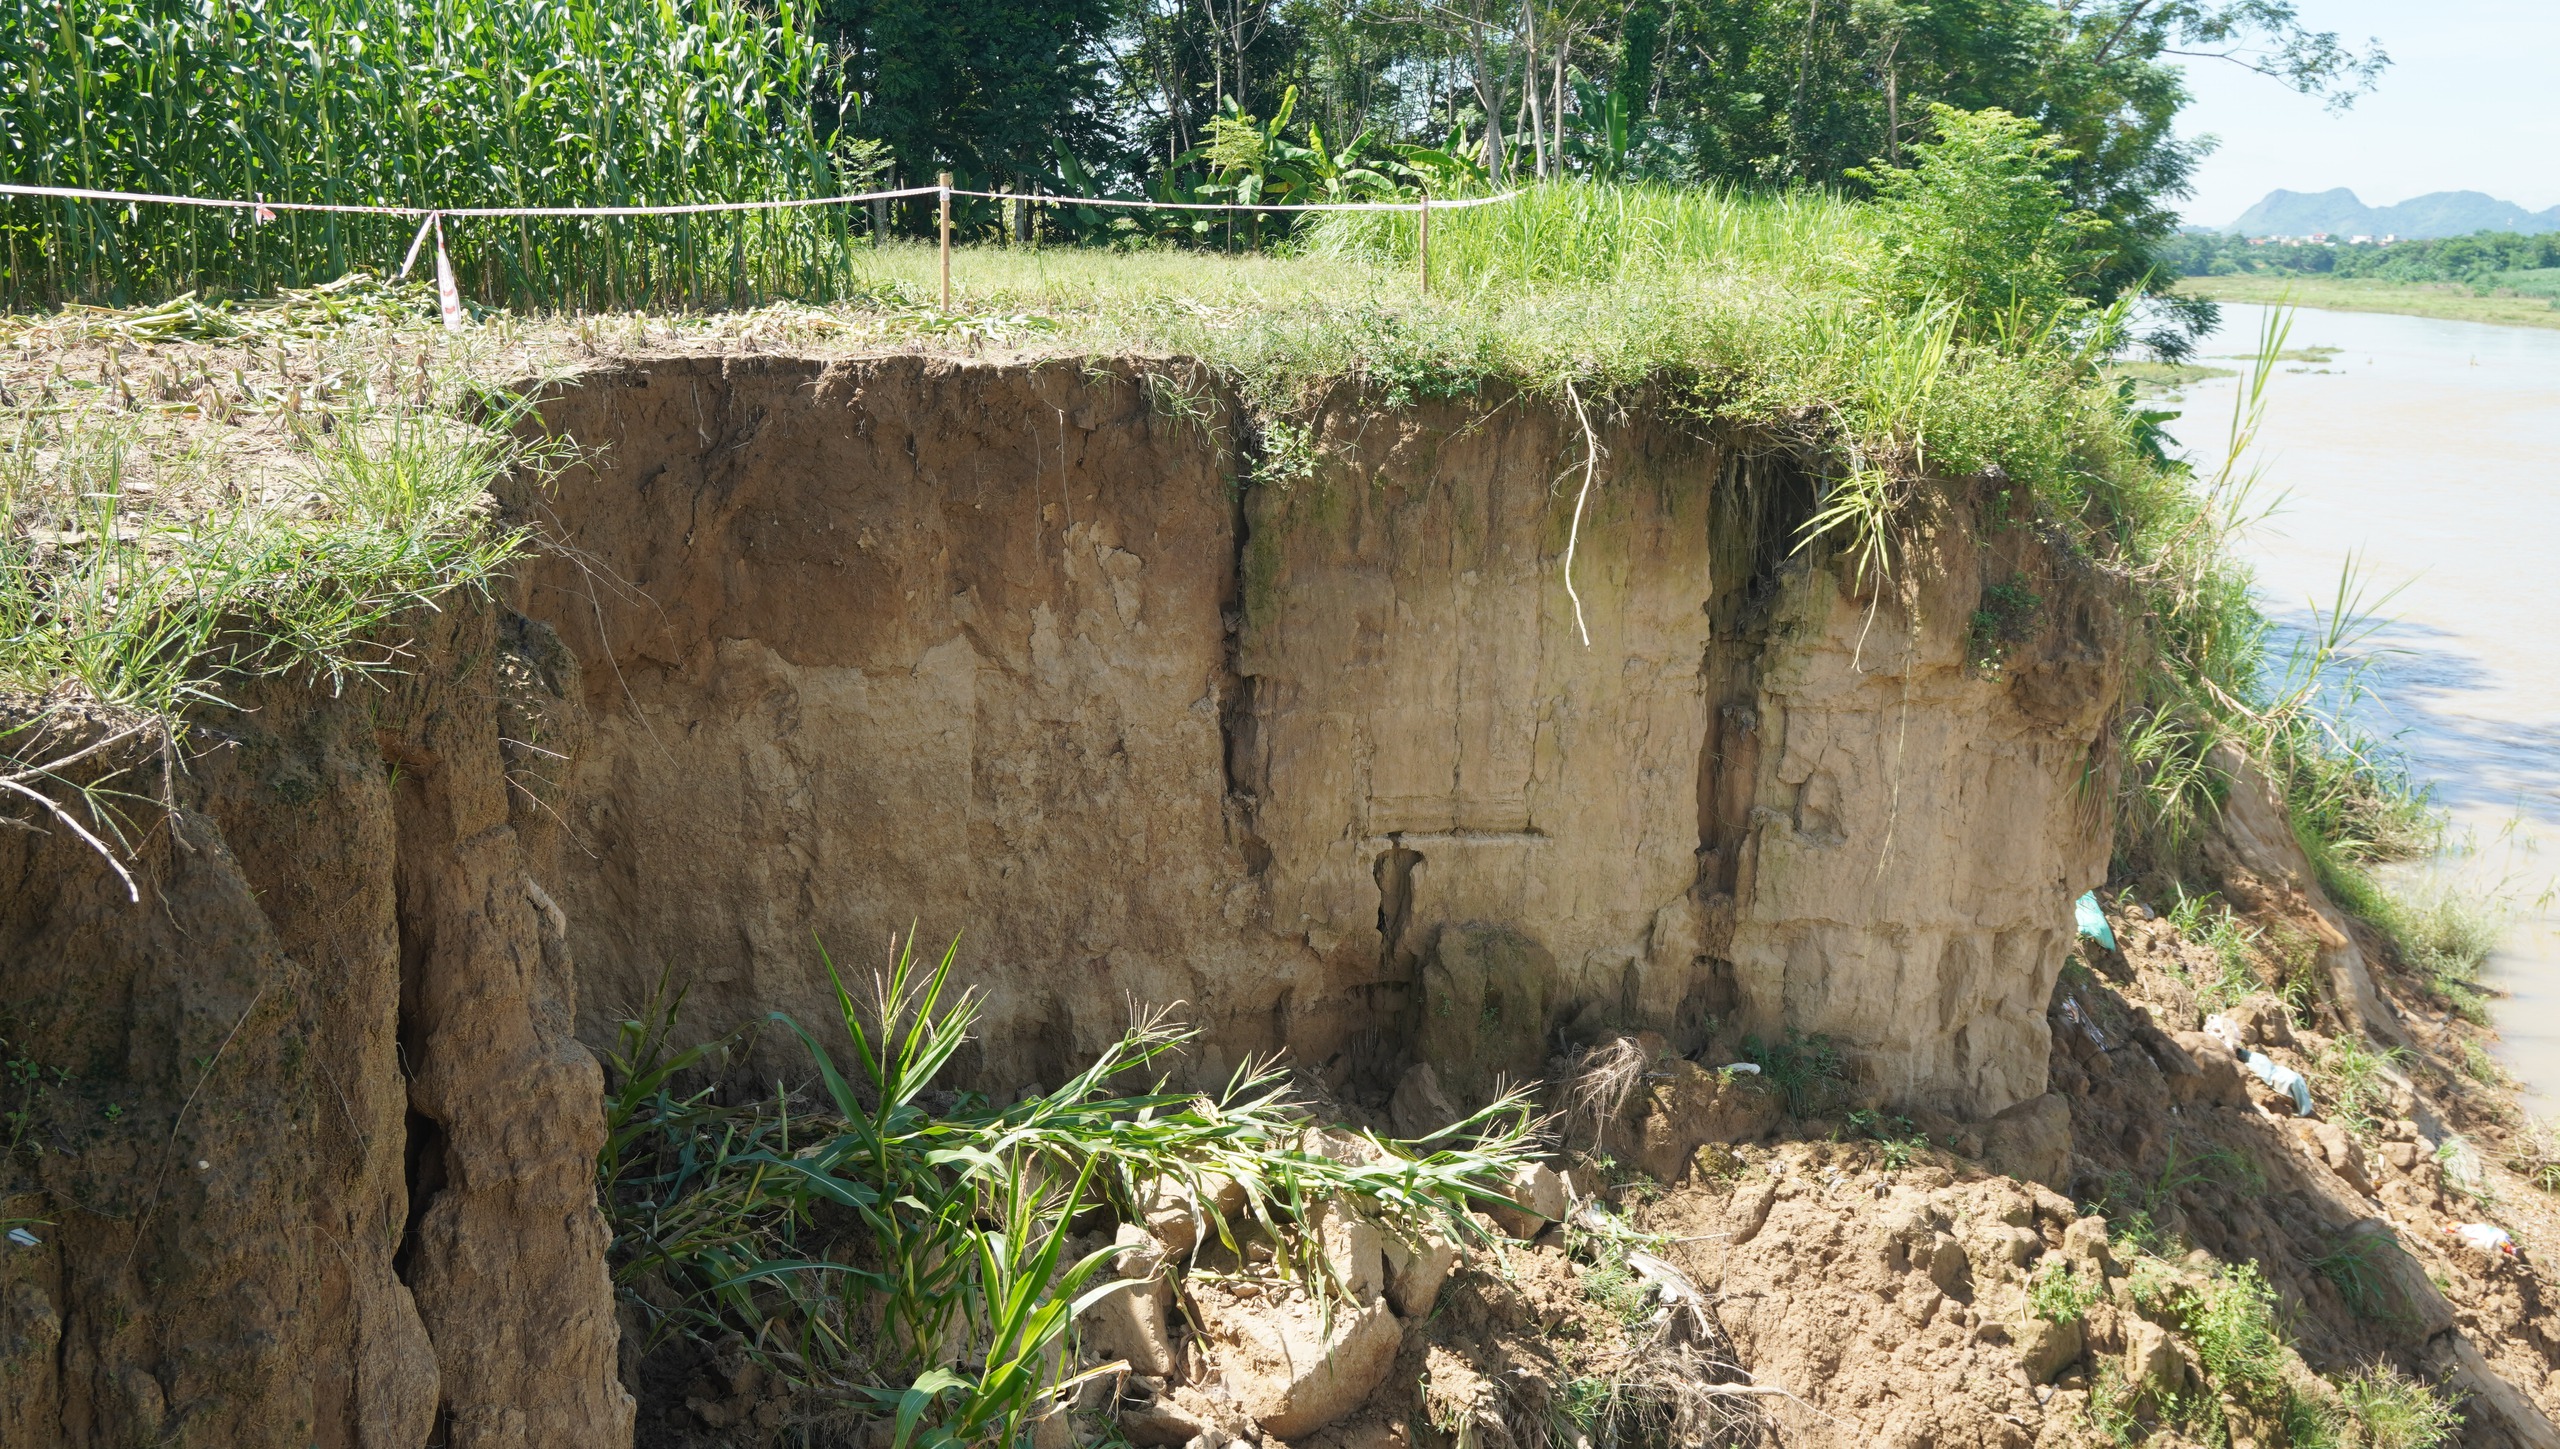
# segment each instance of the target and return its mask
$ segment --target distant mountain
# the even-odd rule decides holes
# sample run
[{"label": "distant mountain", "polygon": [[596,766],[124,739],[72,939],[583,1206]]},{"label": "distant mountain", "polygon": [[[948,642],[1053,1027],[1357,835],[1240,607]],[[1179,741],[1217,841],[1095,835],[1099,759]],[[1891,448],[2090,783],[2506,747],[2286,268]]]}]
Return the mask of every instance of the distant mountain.
[{"label": "distant mountain", "polygon": [[2367,207],[2350,189],[2338,188],[2316,194],[2275,190],[2221,231],[2246,236],[2362,235],[2430,238],[2463,235],[2483,230],[2531,234],[2560,231],[2560,206],[2538,213],[2476,191],[2432,192],[2389,207]]}]

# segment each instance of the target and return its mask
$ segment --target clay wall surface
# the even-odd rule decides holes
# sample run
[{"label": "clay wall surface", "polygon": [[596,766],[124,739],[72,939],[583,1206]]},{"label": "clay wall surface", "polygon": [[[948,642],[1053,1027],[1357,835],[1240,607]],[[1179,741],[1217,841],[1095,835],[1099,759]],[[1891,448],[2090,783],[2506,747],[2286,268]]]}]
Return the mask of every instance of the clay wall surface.
[{"label": "clay wall surface", "polygon": [[[1508,391],[1420,402],[1340,388],[1316,413],[1312,468],[1245,487],[1244,418],[1214,391],[1173,406],[1136,364],[671,358],[586,376],[549,399],[547,425],[598,452],[531,509],[563,545],[529,571],[519,607],[556,627],[583,670],[593,731],[571,767],[558,876],[592,1041],[670,980],[698,1029],[834,1012],[816,943],[861,976],[912,921],[928,949],[961,934],[962,974],[990,991],[978,1084],[1002,1092],[1051,1080],[1121,1030],[1132,1004],[1176,1003],[1206,1034],[1194,1068],[1214,1080],[1246,1053],[1286,1048],[1342,1084],[1378,1087],[1419,1056],[1468,1094],[1537,1071],[1561,1032],[1648,1026],[1693,1050],[1722,1033],[1829,1032],[1892,1097],[1986,1115],[2043,1091],[2044,1003],[2069,936],[2069,900],[2102,876],[2107,826],[2088,783],[2121,667],[2108,583],[2000,512],[1999,489],[1958,489],[1898,585],[1861,591],[1792,553],[1809,486],[1787,467],[1640,400],[1594,420],[1605,461],[1574,543],[1586,647],[1560,574],[1584,434],[1568,408]],[[1992,668],[1975,658],[1974,613],[1991,582],[2021,581],[2042,602]],[[797,1045],[767,1034],[758,1070],[794,1072]]]}]

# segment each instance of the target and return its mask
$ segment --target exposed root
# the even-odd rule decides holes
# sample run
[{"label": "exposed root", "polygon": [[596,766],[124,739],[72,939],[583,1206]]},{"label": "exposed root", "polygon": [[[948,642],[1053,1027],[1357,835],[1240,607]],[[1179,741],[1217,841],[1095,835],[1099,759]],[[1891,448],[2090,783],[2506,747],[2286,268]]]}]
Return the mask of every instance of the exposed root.
[{"label": "exposed root", "polygon": [[[0,774],[0,790],[33,801],[91,849],[112,870],[126,889],[130,903],[140,904],[138,882],[113,847],[61,805],[28,782],[64,781],[64,770],[151,730],[159,721],[147,719],[108,734],[73,752],[38,763],[23,763],[11,773]],[[73,784],[69,787],[89,802],[93,815],[98,813],[92,789]],[[168,741],[164,739],[161,751],[164,773],[168,772]],[[22,729],[41,729],[41,717]]]},{"label": "exposed root", "polygon": [[1574,583],[1573,565],[1578,543],[1579,526],[1594,479],[1601,450],[1584,405],[1572,383],[1568,381],[1565,386],[1566,394],[1574,409],[1583,432],[1586,446],[1582,481],[1576,497],[1563,564],[1565,589],[1573,605],[1576,625],[1583,644],[1587,649],[1590,643],[1580,597]]},{"label": "exposed root", "polygon": [[1635,1348],[1609,1377],[1605,1396],[1590,1423],[1590,1442],[1595,1446],[1641,1445],[1689,1449],[1710,1449],[1761,1444],[1772,1427],[1762,1401],[1776,1399],[1803,1402],[1786,1389],[1753,1383],[1703,1299],[1693,1288],[1678,1298],[1666,1288],[1666,1306],[1649,1341]]},{"label": "exposed root", "polygon": [[1578,1127],[1587,1127],[1590,1141],[1595,1147],[1605,1134],[1607,1124],[1618,1117],[1641,1084],[1646,1063],[1642,1049],[1633,1036],[1608,1037],[1585,1049],[1574,1059],[1565,1092],[1565,1137],[1570,1144]]}]

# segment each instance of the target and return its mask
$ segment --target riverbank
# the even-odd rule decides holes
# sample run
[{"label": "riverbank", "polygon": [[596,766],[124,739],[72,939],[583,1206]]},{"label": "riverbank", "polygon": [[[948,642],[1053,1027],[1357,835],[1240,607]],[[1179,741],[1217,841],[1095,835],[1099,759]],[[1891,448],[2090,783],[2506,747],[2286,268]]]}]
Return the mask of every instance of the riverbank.
[{"label": "riverbank", "polygon": [[2179,293],[2227,303],[2293,306],[2333,311],[2380,313],[2503,326],[2560,329],[2560,313],[2548,299],[2510,294],[2481,296],[2459,283],[2393,283],[2369,279],[2266,275],[2186,277],[2176,285]]},{"label": "riverbank", "polygon": [[[2560,589],[2539,557],[2544,540],[2560,535],[2560,499],[2549,460],[2560,452],[2560,341],[2547,330],[2306,309],[2294,316],[2287,349],[2326,358],[2284,368],[2271,387],[2260,447],[2277,510],[2240,539],[2263,609],[2278,623],[2278,649],[2317,630],[2350,563],[2382,626],[2365,641],[2367,699],[2357,712],[2449,820],[2446,848],[2402,887],[2422,895],[2447,885],[2506,903],[2506,937],[2486,967],[2500,1066],[2517,1078],[2529,1111],[2547,1112],[2560,1086],[2560,922],[2550,903],[2556,873],[2543,843],[2560,833],[2560,656],[2537,623],[2560,606]],[[2176,431],[2201,469],[2217,463],[2237,379],[2203,379],[2184,391]],[[2256,306],[2234,305],[2200,351],[2215,359],[2246,348],[2266,319]]]},{"label": "riverbank", "polygon": [[[879,1133],[862,1096],[821,1062],[729,1027],[842,1019],[847,1034],[932,1011],[885,987],[867,1020],[814,946],[956,935],[966,1018],[905,1040],[938,1053],[866,1098],[1010,1131],[1069,1115],[1113,1132],[1163,1116],[1095,1114],[1130,1002],[1184,1003],[1180,1072],[1204,1088],[1283,1047],[1337,1119],[1462,1196],[1441,1145],[1499,1083],[1543,1080],[1580,1137],[1498,1196],[1544,1267],[1482,1274],[1431,1328],[1432,1299],[1394,1292],[1381,1240],[1297,1110],[1254,1146],[1274,1172],[1336,1174],[1321,1192],[1226,1157],[1104,1170],[1111,1214],[1034,1203],[1005,1177],[1004,1237],[1095,1269],[1203,1253],[1147,1295],[1149,1380],[1071,1399],[1093,1432],[1151,1444],[1443,1449],[1611,1439],[1610,1403],[1797,1412],[1792,1443],[2370,1443],[2384,1413],[2519,1426],[2469,1442],[2560,1444],[2532,1396],[2560,1389],[2520,1306],[2541,1280],[2445,1231],[2476,1223],[2551,1241],[2550,1205],[2509,1167],[2475,1031],[2323,894],[2286,802],[2345,786],[2348,767],[2252,731],[2263,618],[2225,582],[2227,513],[2138,447],[2112,388],[2069,356],[1971,344],[1735,253],[1678,294],[1555,283],[1535,305],[1421,297],[1395,264],[962,253],[970,311],[921,302],[932,254],[891,250],[879,298],[692,318],[505,319],[446,332],[418,292],[352,283],[246,308],[24,318],[0,397],[17,398],[22,795],[64,830],[0,832],[0,1001],[19,1150],[0,1165],[0,1442],[272,1441],[280,1423],[423,1445],[439,1423],[530,1425],[517,1438],[588,1447],[761,1449],[780,1428],[859,1417],[913,1369],[876,1370],[818,1262],[943,1305],[1047,1273],[843,1225],[876,1186],[806,1135]],[[1643,1381],[1611,1335],[1641,1322],[1730,1359]],[[2398,1299],[2339,1296],[2372,1251],[2425,1266]],[[2123,948],[2074,945],[2071,902],[2139,861],[2104,898]],[[2273,782],[2187,751],[2203,719],[2293,777]],[[1923,410],[1864,381],[1916,355],[1934,380]],[[1321,1411],[1268,1370],[1351,1363]],[[230,1294],[318,1308],[202,1331]],[[80,824],[85,801],[148,811],[119,836]],[[2257,781],[2212,812],[2181,772]],[[1083,1170],[1100,1154],[1072,1135],[1031,1150]]]}]

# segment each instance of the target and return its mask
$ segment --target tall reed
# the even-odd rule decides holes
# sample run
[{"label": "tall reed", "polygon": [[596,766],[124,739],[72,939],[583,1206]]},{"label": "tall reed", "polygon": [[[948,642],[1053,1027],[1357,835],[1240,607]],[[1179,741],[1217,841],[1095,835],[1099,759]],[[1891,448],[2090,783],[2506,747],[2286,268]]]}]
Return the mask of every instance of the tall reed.
[{"label": "tall reed", "polygon": [[[263,200],[419,206],[612,205],[806,197],[847,191],[877,169],[876,151],[813,121],[842,89],[806,9],[790,0],[768,8],[732,0],[0,0],[0,180],[26,184]],[[242,211],[19,198],[0,201],[0,296],[12,303],[151,300],[189,290],[242,295],[398,265],[418,226],[414,219],[282,212],[263,225]],[[446,223],[467,293],[513,305],[675,305],[832,293],[847,285],[854,220],[838,209],[642,219],[482,219]]]}]

